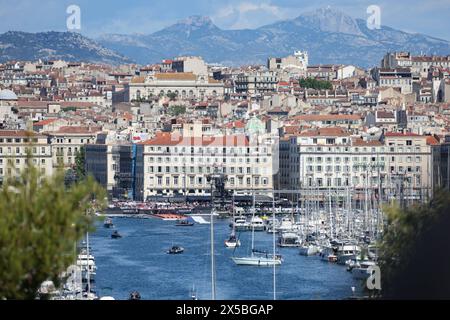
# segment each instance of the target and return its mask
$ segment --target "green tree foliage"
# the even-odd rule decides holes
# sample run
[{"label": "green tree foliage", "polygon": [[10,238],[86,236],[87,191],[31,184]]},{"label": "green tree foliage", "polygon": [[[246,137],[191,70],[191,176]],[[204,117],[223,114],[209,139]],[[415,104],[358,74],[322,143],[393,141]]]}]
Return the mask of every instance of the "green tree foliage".
[{"label": "green tree foliage", "polygon": [[61,109],[65,112],[69,112],[71,111],[75,112],[77,110],[76,107],[72,107],[71,106],[67,107]]},{"label": "green tree foliage", "polygon": [[153,95],[151,92],[148,97],[140,97],[137,99],[131,99],[131,102],[134,103],[151,103],[152,101]]},{"label": "green tree foliage", "polygon": [[85,162],[85,147],[83,146],[77,152],[75,158],[75,167],[74,169],[78,180],[83,179],[84,179],[86,175]]},{"label": "green tree foliage", "polygon": [[173,101],[174,100],[177,98],[177,94],[174,92],[169,92],[171,93],[167,93],[167,97],[171,100]]},{"label": "green tree foliage", "polygon": [[386,208],[387,218],[387,226],[380,247],[380,263],[382,287],[382,294],[384,298],[404,299],[450,299],[450,256],[448,252],[450,240],[450,193],[442,191],[438,191],[430,202],[419,206],[409,207],[403,210],[397,205]]},{"label": "green tree foliage", "polygon": [[74,184],[69,188],[65,188],[64,181],[64,173],[60,171],[51,177],[42,176],[37,168],[30,165],[25,168],[20,177],[16,178],[11,177],[6,179],[0,191],[0,299],[34,299],[42,282],[50,280],[57,284],[60,273],[68,268],[75,260],[74,246],[88,230],[92,230],[94,210],[100,210],[104,207],[105,191],[91,177]]},{"label": "green tree foliage", "polygon": [[174,105],[169,108],[169,114],[173,116],[177,116],[182,115],[186,113],[186,107],[184,106],[178,105]]},{"label": "green tree foliage", "polygon": [[332,90],[333,87],[332,86],[331,82],[327,81],[319,80],[312,78],[308,78],[304,79],[300,79],[299,83],[301,87],[306,88],[310,88],[320,90]]}]

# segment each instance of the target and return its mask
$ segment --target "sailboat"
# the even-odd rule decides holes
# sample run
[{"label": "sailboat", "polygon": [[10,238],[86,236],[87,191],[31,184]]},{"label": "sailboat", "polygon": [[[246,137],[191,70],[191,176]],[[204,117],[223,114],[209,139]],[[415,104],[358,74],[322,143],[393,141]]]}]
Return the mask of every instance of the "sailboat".
[{"label": "sailboat", "polygon": [[234,193],[233,196],[233,219],[232,228],[233,228],[229,238],[224,242],[226,247],[229,248],[235,248],[241,245],[241,244],[240,240],[236,237],[235,230],[235,225],[234,220],[235,222],[234,215],[235,217],[234,200]]},{"label": "sailboat", "polygon": [[197,293],[194,285],[191,292],[191,300],[195,300],[194,301],[198,300]]},{"label": "sailboat", "polygon": [[[275,255],[275,247],[273,254],[269,254],[268,252],[256,250],[254,248],[254,236],[255,228],[253,224],[252,231],[252,238],[251,255],[246,257],[232,257],[233,261],[238,265],[257,266],[272,266],[281,265],[283,261],[281,255]],[[253,193],[253,219],[255,214],[255,193]],[[273,213],[275,221],[275,209]]]}]

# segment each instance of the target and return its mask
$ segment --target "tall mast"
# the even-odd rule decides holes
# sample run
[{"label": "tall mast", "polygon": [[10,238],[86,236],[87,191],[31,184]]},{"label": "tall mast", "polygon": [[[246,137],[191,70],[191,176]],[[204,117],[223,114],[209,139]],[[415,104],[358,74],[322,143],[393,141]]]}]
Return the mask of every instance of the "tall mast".
[{"label": "tall mast", "polygon": [[369,227],[369,223],[368,202],[368,183],[368,169],[366,169],[365,194],[365,230],[363,231],[367,231]]},{"label": "tall mast", "polygon": [[215,178],[211,179],[211,224],[210,222],[211,229],[210,227],[211,235],[210,233],[211,241],[211,276],[212,296],[212,300],[216,300],[216,280],[215,269],[214,248],[214,204],[213,187],[214,179]]},{"label": "tall mast", "polygon": [[86,243],[87,249],[86,247],[87,259],[87,295],[87,299],[89,299],[91,287],[90,289],[90,263],[89,254],[90,256],[89,247],[89,234],[87,231],[86,236]]},{"label": "tall mast", "polygon": [[329,196],[329,210],[330,228],[330,233],[332,239],[334,235],[333,228],[333,224],[332,209],[331,188],[330,186],[328,190]]},{"label": "tall mast", "polygon": [[[276,249],[275,232],[271,233],[273,234],[273,300],[276,300],[276,265],[275,258],[276,260],[275,252],[276,254]],[[274,193],[272,196],[273,200],[272,201],[273,217],[273,221],[272,225],[275,226],[275,206]]]},{"label": "tall mast", "polygon": [[235,222],[234,224],[235,220],[235,194],[233,189],[232,200],[232,220],[233,218],[232,227],[232,233],[234,236],[235,232]]},{"label": "tall mast", "polygon": [[[253,187],[253,205],[252,224],[252,237],[251,250],[252,250],[251,254],[253,257],[254,243],[254,226],[255,210],[256,212],[255,205],[255,190]],[[253,180],[253,177],[252,178]]]}]

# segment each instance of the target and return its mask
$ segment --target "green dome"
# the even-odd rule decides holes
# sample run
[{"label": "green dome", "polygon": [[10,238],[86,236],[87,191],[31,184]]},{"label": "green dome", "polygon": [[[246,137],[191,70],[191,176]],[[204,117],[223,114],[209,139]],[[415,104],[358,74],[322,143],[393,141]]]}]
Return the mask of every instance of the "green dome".
[{"label": "green dome", "polygon": [[246,126],[246,130],[251,134],[265,133],[266,130],[265,125],[263,122],[256,117],[252,117],[248,122]]}]

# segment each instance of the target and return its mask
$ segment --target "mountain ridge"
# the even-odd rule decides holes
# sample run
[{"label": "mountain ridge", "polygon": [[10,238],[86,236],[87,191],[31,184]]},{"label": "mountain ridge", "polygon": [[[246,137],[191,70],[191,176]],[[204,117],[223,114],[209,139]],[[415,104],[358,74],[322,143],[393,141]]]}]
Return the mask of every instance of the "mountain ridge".
[{"label": "mountain ridge", "polygon": [[8,31],[0,35],[0,62],[5,62],[9,60],[14,60],[35,61],[40,59],[47,60],[57,60],[59,59],[71,61],[87,61],[99,63],[113,64],[128,63],[133,62],[130,59],[110,49],[104,47],[95,41],[84,36],[78,33],[70,32],[61,32],[53,31],[33,33],[18,31]]},{"label": "mountain ridge", "polygon": [[382,25],[379,30],[368,30],[365,20],[353,18],[341,11],[329,8],[323,8],[300,15],[293,19],[278,21],[255,29],[225,30],[218,28],[209,17],[193,16],[153,33],[139,37],[133,37],[134,45],[123,45],[129,38],[125,35],[120,35],[121,42],[111,41],[113,35],[105,35],[97,40],[106,47],[128,55],[141,64],[145,64],[180,55],[201,55],[206,61],[231,65],[264,64],[269,56],[284,56],[292,54],[296,50],[308,50],[312,64],[327,63],[355,64],[364,67],[378,65],[386,51],[410,51],[417,54],[424,52],[430,54],[450,54],[450,41],[417,33],[413,34]]},{"label": "mountain ridge", "polygon": [[371,31],[363,19],[355,19],[341,11],[329,8],[323,8],[304,13],[293,19],[282,20],[253,29],[225,30],[215,25],[211,18],[203,16],[192,16],[150,34],[105,34],[93,40],[73,32],[55,32],[27,33],[21,32],[5,33],[0,35],[0,61],[15,60],[60,59],[107,63],[114,64],[136,62],[143,65],[159,62],[163,59],[186,55],[202,56],[207,62],[236,66],[252,64],[265,64],[268,57],[281,57],[289,55],[298,50],[305,50],[309,52],[310,64],[352,64],[363,67],[377,66],[387,51],[409,51],[414,54],[427,54],[450,55],[450,41],[418,33],[409,33],[386,26]]}]

